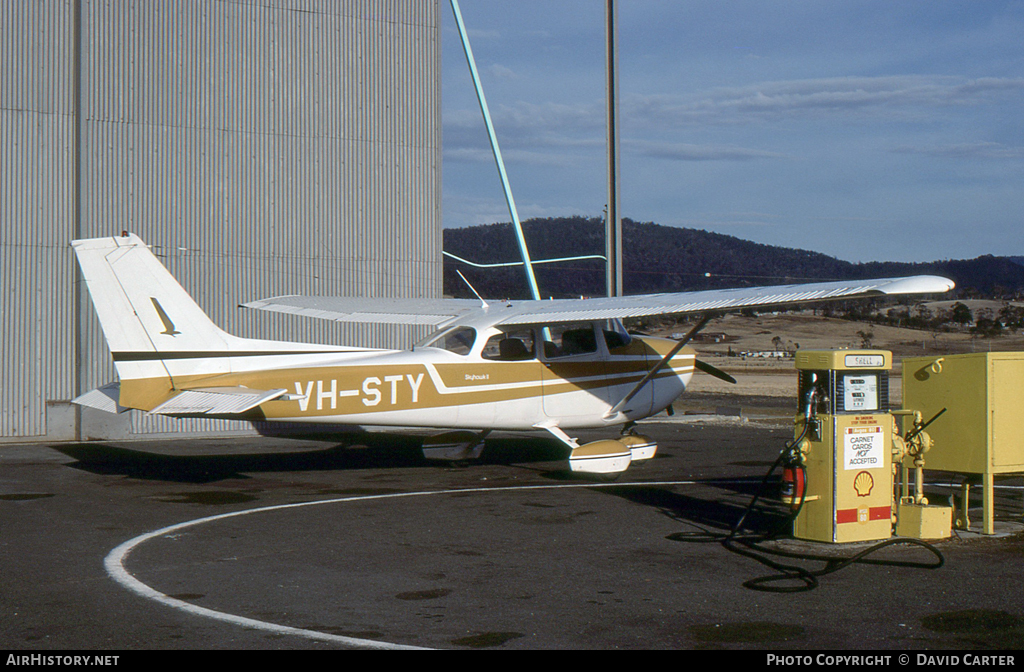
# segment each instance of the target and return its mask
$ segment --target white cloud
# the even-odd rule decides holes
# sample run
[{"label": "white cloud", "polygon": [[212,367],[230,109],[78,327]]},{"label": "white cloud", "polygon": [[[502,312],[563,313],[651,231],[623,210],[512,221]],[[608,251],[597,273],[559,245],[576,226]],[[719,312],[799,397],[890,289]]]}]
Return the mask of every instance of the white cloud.
[{"label": "white cloud", "polygon": [[[502,148],[501,152],[503,159],[507,162],[514,162],[522,164],[562,167],[570,167],[574,163],[571,159],[560,153]],[[445,147],[443,154],[444,161],[453,161],[475,163],[494,163],[494,154],[490,148],[475,148],[471,147],[451,148]]]},{"label": "white cloud", "polygon": [[904,114],[929,115],[934,108],[958,105],[976,105],[1000,95],[1024,92],[1024,78],[981,78],[971,80],[959,77],[907,75],[903,76],[830,78],[766,82],[741,87],[721,88],[691,97],[664,94],[635,96],[624,101],[623,107],[632,120],[643,120],[651,125],[709,123],[737,123],[752,119],[767,120],[818,116],[881,115]]},{"label": "white cloud", "polygon": [[1024,147],[1012,147],[992,142],[980,142],[978,143],[968,143],[926,146],[910,146],[906,145],[897,147],[892,151],[896,153],[909,154],[919,154],[936,157],[946,158],[1007,159],[1024,159]]},{"label": "white cloud", "polygon": [[[496,197],[468,196],[463,194],[454,194],[446,192],[443,197],[444,203],[444,226],[449,227],[459,227],[471,225],[511,222],[508,206],[500,195]],[[562,202],[554,203],[539,203],[531,200],[516,203],[516,209],[522,222],[532,218],[539,218],[584,215],[582,216],[600,216],[600,212],[592,212],[593,208],[577,203]]]},{"label": "white cloud", "polygon": [[623,147],[642,156],[680,161],[743,161],[759,159],[768,159],[785,158],[785,155],[769,151],[722,145],[701,145],[640,140],[623,140]]},{"label": "white cloud", "polygon": [[522,79],[520,78],[522,77],[510,68],[499,64],[493,64],[488,69],[489,74],[494,77],[499,79],[514,80]]}]

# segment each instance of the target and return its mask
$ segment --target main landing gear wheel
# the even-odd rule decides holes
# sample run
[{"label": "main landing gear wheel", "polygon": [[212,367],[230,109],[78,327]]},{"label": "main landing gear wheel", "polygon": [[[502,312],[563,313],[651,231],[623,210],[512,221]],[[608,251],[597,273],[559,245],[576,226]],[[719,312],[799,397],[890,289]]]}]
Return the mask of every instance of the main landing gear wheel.
[{"label": "main landing gear wheel", "polygon": [[637,434],[627,434],[617,439],[608,439],[591,442],[573,449],[569,457],[570,468],[573,473],[591,474],[607,479],[613,479],[623,472],[635,461],[642,461],[653,458],[657,449],[657,443],[648,437]]},{"label": "main landing gear wheel", "polygon": [[651,437],[636,433],[632,433],[621,436],[619,441],[630,448],[632,461],[641,461],[648,460],[654,457],[657,451],[657,443]]}]

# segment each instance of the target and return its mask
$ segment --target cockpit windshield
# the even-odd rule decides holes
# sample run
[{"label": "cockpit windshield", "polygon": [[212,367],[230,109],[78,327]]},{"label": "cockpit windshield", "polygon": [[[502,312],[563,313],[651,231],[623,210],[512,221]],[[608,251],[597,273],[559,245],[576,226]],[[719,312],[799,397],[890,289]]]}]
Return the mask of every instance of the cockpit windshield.
[{"label": "cockpit windshield", "polygon": [[413,347],[429,347],[441,349],[463,356],[468,355],[471,351],[476,339],[476,330],[469,327],[456,327],[433,333]]}]

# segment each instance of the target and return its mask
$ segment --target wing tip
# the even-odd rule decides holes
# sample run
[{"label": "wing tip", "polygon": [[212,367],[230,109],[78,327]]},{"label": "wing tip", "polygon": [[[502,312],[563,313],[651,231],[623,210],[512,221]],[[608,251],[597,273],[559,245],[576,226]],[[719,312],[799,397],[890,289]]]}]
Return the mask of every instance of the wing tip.
[{"label": "wing tip", "polygon": [[956,285],[954,281],[946,277],[931,275],[922,275],[895,279],[877,288],[882,294],[922,294],[943,293],[953,290]]}]

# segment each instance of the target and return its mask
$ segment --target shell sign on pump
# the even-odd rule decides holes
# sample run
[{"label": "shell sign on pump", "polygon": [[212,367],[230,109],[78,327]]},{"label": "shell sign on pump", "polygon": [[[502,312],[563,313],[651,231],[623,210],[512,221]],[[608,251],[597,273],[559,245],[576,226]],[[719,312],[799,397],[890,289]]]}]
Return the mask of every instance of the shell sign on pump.
[{"label": "shell sign on pump", "polygon": [[853,485],[855,491],[859,497],[869,497],[874,486],[874,479],[868,471],[862,471],[855,477]]}]

